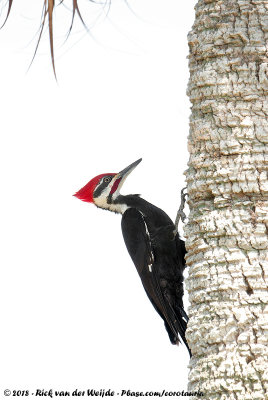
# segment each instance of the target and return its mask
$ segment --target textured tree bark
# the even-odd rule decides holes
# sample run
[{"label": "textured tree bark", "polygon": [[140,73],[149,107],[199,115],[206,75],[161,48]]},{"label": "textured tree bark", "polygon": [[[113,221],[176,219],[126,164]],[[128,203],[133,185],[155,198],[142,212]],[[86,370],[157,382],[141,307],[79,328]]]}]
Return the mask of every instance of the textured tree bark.
[{"label": "textured tree bark", "polygon": [[244,399],[264,400],[268,398],[268,212],[268,149],[268,0],[199,0],[196,6],[196,19],[188,38],[190,50],[189,62],[190,68],[190,78],[188,92],[192,105],[190,124],[189,149],[190,154],[189,167],[186,172],[190,210],[189,221],[185,228],[189,277],[186,283],[190,299],[190,319],[187,332],[188,341],[194,355],[190,363],[189,391],[203,391],[205,399]]}]

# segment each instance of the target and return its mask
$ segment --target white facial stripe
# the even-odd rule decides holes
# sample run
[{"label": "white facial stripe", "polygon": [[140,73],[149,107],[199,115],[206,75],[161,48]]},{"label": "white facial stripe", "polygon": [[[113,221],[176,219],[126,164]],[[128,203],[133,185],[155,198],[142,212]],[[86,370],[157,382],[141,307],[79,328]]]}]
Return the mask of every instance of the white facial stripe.
[{"label": "white facial stripe", "polygon": [[[113,194],[113,196],[112,194],[113,199],[117,198],[120,193],[120,190],[125,180],[128,175],[128,174],[124,176],[121,180],[116,190]],[[120,176],[116,175],[114,179],[113,178],[114,183],[113,181],[114,184],[116,180],[120,178]]]},{"label": "white facial stripe", "polygon": [[[129,207],[124,204],[110,204],[106,201],[109,195],[114,184],[119,177],[118,175],[115,175],[111,182],[109,184],[103,191],[99,197],[94,198],[94,202],[98,207],[112,211],[123,214],[126,210]],[[114,199],[118,196],[120,191],[120,187],[122,186],[124,179],[119,183],[118,187],[114,193],[113,192],[112,198]]]}]

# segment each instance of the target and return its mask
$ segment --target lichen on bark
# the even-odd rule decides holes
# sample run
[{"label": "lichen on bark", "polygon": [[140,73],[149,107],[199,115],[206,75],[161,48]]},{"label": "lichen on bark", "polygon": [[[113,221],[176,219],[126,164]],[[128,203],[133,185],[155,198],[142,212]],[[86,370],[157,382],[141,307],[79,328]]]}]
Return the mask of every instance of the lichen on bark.
[{"label": "lichen on bark", "polygon": [[192,105],[190,124],[189,146],[190,158],[186,174],[190,210],[189,221],[185,228],[189,277],[186,283],[189,294],[190,304],[187,336],[193,355],[190,365],[189,390],[204,392],[207,399],[233,400],[262,400],[268,398],[268,181],[268,25],[268,0],[199,0],[196,6],[196,19],[188,37],[190,52],[189,58],[190,76],[188,92]]}]

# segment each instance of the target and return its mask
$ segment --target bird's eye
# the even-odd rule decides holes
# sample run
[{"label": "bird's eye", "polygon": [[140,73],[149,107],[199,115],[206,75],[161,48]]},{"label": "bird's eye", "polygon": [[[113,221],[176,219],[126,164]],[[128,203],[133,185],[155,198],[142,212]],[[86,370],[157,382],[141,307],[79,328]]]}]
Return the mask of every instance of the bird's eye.
[{"label": "bird's eye", "polygon": [[105,177],[103,181],[106,183],[110,182],[111,181],[111,177]]}]

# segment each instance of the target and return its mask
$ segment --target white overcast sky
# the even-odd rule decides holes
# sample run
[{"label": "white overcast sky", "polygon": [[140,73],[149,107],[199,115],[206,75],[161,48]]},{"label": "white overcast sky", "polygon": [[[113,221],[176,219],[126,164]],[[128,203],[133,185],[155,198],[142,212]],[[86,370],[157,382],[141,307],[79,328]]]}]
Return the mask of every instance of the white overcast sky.
[{"label": "white overcast sky", "polygon": [[190,106],[186,93],[188,77],[187,54],[187,34],[193,24],[195,0],[128,0],[133,13],[123,0],[114,0],[107,18],[100,14],[100,8],[87,0],[81,1],[81,11],[92,32],[91,37],[77,20],[69,40],[64,43],[70,20],[70,11],[58,6],[55,16],[55,47],[58,84],[53,78],[46,30],[34,62],[27,72],[35,47],[43,0],[14,1],[8,22],[0,32],[1,61],[0,68],[1,111],[0,118],[1,207],[0,211],[1,233],[1,377],[0,390],[9,389],[34,390],[51,388],[65,390],[110,388],[118,392],[124,389],[137,390],[187,390],[188,358],[186,348],[171,346],[162,321],[147,298],[133,264],[126,250],[121,233],[121,217],[77,200],[71,195],[98,173],[117,172],[142,156],[143,160],[126,182],[121,193],[141,193],[144,198],[162,208],[175,220],[180,190],[185,184],[183,172],[187,169],[187,141]]}]

